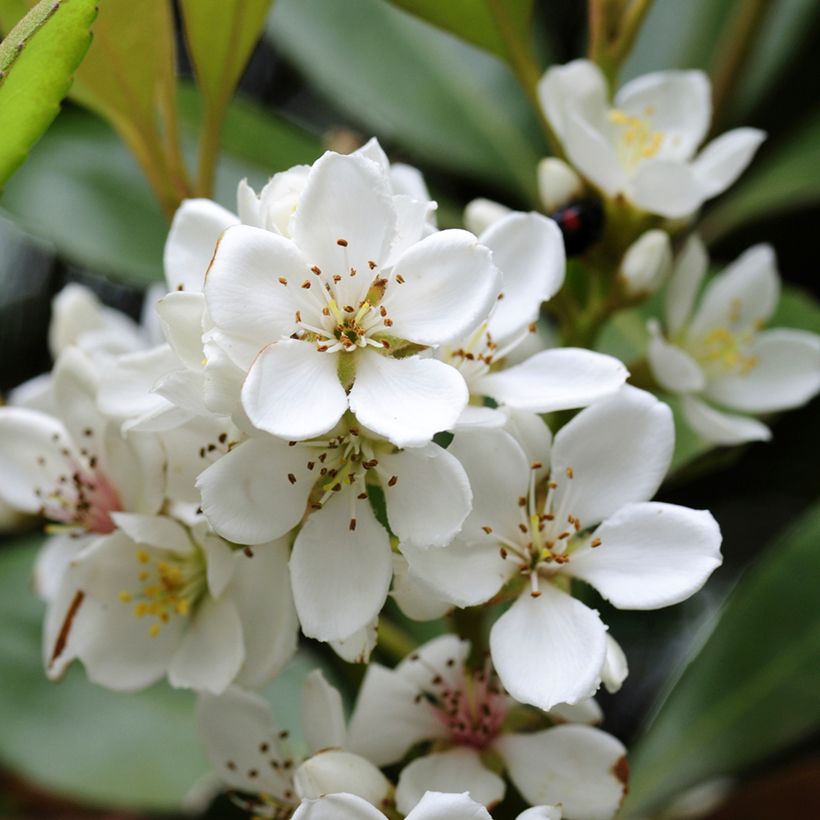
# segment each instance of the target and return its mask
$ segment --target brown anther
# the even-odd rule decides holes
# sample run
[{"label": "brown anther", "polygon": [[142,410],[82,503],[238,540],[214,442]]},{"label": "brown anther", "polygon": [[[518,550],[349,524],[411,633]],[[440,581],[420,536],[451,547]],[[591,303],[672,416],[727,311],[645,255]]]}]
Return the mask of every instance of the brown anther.
[{"label": "brown anther", "polygon": [[325,307],[321,310],[323,316],[330,316],[330,312],[329,308]]},{"label": "brown anther", "polygon": [[356,276],[357,275],[357,271],[355,268],[351,267],[349,271],[349,275],[351,278]]},{"label": "brown anther", "polygon": [[301,286],[304,289],[308,289],[312,286],[309,280],[304,280],[304,281]]},{"label": "brown anther", "polygon": [[343,309],[346,313],[353,313],[355,312],[355,308],[353,306],[349,305],[345,305]]},{"label": "brown anther", "polygon": [[571,532],[566,530],[562,532],[557,536],[558,540],[561,540],[569,538],[571,536]]},{"label": "brown anther", "polygon": [[566,471],[566,476],[570,479],[574,478],[574,473],[572,467],[567,467],[565,473]]},{"label": "brown anther", "polygon": [[592,539],[590,546],[593,548],[600,546],[602,542],[600,538],[598,537]]},{"label": "brown anther", "polygon": [[342,247],[347,247],[349,242],[345,239],[338,239],[336,244]]},{"label": "brown anther", "polygon": [[405,280],[401,274],[396,274],[395,278],[397,283],[401,284],[405,283]]},{"label": "brown anther", "polygon": [[525,507],[527,503],[527,501],[526,497],[522,496],[520,497],[519,497],[517,502],[519,507]]},{"label": "brown anther", "polygon": [[377,267],[377,263],[373,260],[368,260],[368,265],[370,269],[370,270],[374,270]]},{"label": "brown anther", "polygon": [[389,349],[390,347],[390,345],[388,341],[386,340],[381,340],[382,347],[385,349]]},{"label": "brown anther", "polygon": [[528,326],[528,331],[531,333],[535,333],[537,330],[537,324],[534,322],[529,325]]},{"label": "brown anther", "polygon": [[387,483],[389,487],[394,487],[396,484],[398,480],[398,476],[396,475],[392,475],[388,481]]},{"label": "brown anther", "polygon": [[362,500],[367,500],[368,496],[367,492],[362,492],[357,495],[357,499]]},{"label": "brown anther", "polygon": [[337,274],[334,274],[332,278],[334,283],[339,283],[342,279],[341,275]]},{"label": "brown anther", "polygon": [[251,547],[250,546],[246,546],[243,550],[243,554],[247,557],[249,558],[253,558],[254,557],[254,553]]},{"label": "brown anther", "polygon": [[553,490],[557,488],[557,482],[553,481],[549,481],[548,484],[548,488]]},{"label": "brown anther", "polygon": [[481,527],[483,528],[482,529],[485,533],[489,535],[493,532],[492,527],[488,526],[489,525],[485,525]]},{"label": "brown anther", "polygon": [[285,286],[289,283],[286,277],[282,276],[281,275],[278,279],[279,283]]},{"label": "brown anther", "polygon": [[504,298],[504,293],[500,291],[497,297],[497,300],[500,301]]},{"label": "brown anther", "polygon": [[532,470],[537,470],[542,468],[543,464],[542,463],[537,461],[533,461],[530,466]]},{"label": "brown anther", "polygon": [[524,534],[528,533],[528,529],[526,525],[522,523],[519,523],[518,526],[519,530]]},{"label": "brown anther", "polygon": [[302,319],[301,313],[300,309],[295,312],[295,319],[296,323],[301,323]]},{"label": "brown anther", "polygon": [[291,484],[295,484],[296,482],[296,478],[294,474],[292,473],[288,473],[288,479]]},{"label": "brown anther", "polygon": [[349,530],[351,531],[355,531],[356,527],[356,518],[351,518],[349,522]]},{"label": "brown anther", "polygon": [[318,266],[314,265],[310,269],[313,273],[317,275],[321,275],[321,270]]},{"label": "brown anther", "polygon": [[393,320],[389,318],[384,318],[383,323],[386,327],[392,327],[393,323]]}]

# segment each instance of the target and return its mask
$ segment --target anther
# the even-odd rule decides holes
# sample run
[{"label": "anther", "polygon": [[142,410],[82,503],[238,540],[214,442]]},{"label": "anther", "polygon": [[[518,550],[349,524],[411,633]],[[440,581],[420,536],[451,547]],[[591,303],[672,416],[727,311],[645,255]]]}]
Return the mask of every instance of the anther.
[{"label": "anther", "polygon": [[286,277],[282,276],[281,275],[278,279],[279,283],[285,286],[289,283]]},{"label": "anther", "polygon": [[312,286],[309,280],[304,280],[304,281],[301,286],[304,289],[308,289]]},{"label": "anther", "polygon": [[336,244],[342,247],[347,247],[349,243],[346,239],[338,239]]},{"label": "anther", "polygon": [[288,473],[287,478],[288,476],[288,479],[291,484],[295,484],[296,482],[296,478],[294,474],[292,473]]}]

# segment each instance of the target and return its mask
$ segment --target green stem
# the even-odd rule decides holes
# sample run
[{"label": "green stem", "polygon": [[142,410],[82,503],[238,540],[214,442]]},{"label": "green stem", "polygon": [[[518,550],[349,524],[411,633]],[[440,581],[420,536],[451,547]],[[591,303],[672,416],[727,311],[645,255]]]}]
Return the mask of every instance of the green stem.
[{"label": "green stem", "polygon": [[716,57],[711,70],[713,95],[713,116],[712,120],[713,132],[719,126],[725,105],[732,93],[739,75],[746,61],[769,6],[766,0],[738,0],[734,13],[730,17],[721,36],[716,52]]},{"label": "green stem", "polygon": [[199,152],[197,180],[197,191],[200,196],[211,197],[213,193],[216,170],[219,154],[224,117],[224,108],[211,107],[206,100],[203,118],[202,131]]},{"label": "green stem", "polygon": [[455,609],[450,613],[449,618],[455,632],[463,639],[469,641],[471,645],[470,662],[473,666],[481,666],[489,649],[485,624],[486,607],[473,607],[465,609]]},{"label": "green stem", "polygon": [[542,70],[538,65],[530,45],[519,36],[510,20],[505,7],[505,0],[488,0],[489,7],[506,50],[509,64],[521,87],[527,96],[537,117],[553,154],[563,159],[565,155],[561,142],[548,120],[541,106],[537,90],[538,83],[542,75]]},{"label": "green stem", "polygon": [[417,641],[410,635],[383,615],[379,620],[378,633],[378,647],[395,661],[399,661],[414,652],[418,646]]}]

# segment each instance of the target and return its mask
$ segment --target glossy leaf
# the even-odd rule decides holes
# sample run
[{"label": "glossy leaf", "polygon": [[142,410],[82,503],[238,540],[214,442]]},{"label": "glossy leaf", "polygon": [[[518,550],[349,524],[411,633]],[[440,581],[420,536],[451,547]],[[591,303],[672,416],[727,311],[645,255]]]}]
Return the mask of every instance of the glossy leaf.
[{"label": "glossy leaf", "polygon": [[[57,114],[62,100],[69,91],[74,73],[88,50],[90,39],[90,28],[96,15],[96,0],[42,0],[10,30],[0,45],[0,187],[23,161],[33,145],[41,136]],[[4,29],[8,28],[9,20],[2,19]],[[22,10],[16,6],[11,12]]]},{"label": "glossy leaf", "polygon": [[529,27],[532,14],[533,0],[506,0],[500,3],[492,0],[453,0],[443,3],[438,0],[392,0],[393,4],[450,33],[503,59],[509,58],[496,14],[504,14],[503,24],[508,25],[518,40],[526,41],[531,33]]},{"label": "glossy leaf", "polygon": [[277,46],[331,103],[360,129],[408,152],[414,160],[488,182],[536,202],[535,164],[546,151],[534,115],[511,73],[501,63],[379,0],[279,0],[270,19],[268,32]]},{"label": "glossy leaf", "polygon": [[771,147],[721,199],[706,216],[702,224],[702,232],[707,241],[711,243],[744,225],[751,224],[764,218],[768,219],[795,209],[820,203],[820,178],[816,172],[820,162],[820,116],[815,114],[792,134]]},{"label": "glossy leaf", "polygon": [[628,816],[645,815],[652,806],[664,805],[672,794],[715,776],[737,774],[820,729],[820,704],[816,691],[816,672],[820,662],[820,616],[816,604],[816,579],[820,570],[820,507],[815,507],[771,545],[733,591],[712,634],[681,675],[632,754]]},{"label": "glossy leaf", "polygon": [[[137,695],[112,692],[90,684],[79,666],[75,666],[59,684],[50,683],[43,674],[40,652],[40,633],[44,607],[31,593],[30,576],[40,537],[30,537],[0,549],[0,712],[0,764],[39,787],[80,802],[120,808],[159,811],[177,811],[194,783],[209,770],[196,736],[193,718],[194,694],[159,684]],[[263,693],[272,702],[277,719],[298,738],[298,708],[302,683],[307,673],[318,664],[314,656],[303,651]]]}]

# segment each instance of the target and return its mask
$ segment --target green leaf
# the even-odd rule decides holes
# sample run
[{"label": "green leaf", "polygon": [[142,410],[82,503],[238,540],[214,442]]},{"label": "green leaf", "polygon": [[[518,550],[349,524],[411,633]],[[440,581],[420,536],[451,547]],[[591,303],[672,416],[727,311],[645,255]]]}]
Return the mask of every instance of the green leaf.
[{"label": "green leaf", "polygon": [[[84,803],[149,811],[177,811],[187,792],[209,770],[196,737],[193,715],[195,694],[158,684],[136,695],[107,691],[88,682],[81,668],[76,664],[58,685],[45,678],[40,653],[40,636],[44,608],[31,591],[30,580],[34,558],[42,539],[36,535],[0,548],[0,708],[0,764],[39,787]],[[303,650],[272,684],[263,690],[281,727],[291,730],[298,748],[300,743],[299,706],[303,679],[318,663],[314,654]]]},{"label": "green leaf", "polygon": [[268,32],[278,47],[332,103],[336,111],[350,117],[355,125],[387,142],[403,148],[418,162],[437,166],[447,172],[469,176],[537,202],[535,166],[546,150],[535,116],[509,70],[497,60],[396,9],[381,0],[280,0],[269,20]]},{"label": "green leaf", "polygon": [[73,76],[90,45],[90,27],[96,16],[96,0],[41,0],[8,34],[0,45],[0,188],[21,164],[36,141],[40,138],[59,111],[59,105],[71,86]]},{"label": "green leaf", "polygon": [[198,87],[203,95],[207,107],[223,110],[227,104],[251,55],[253,49],[262,34],[266,17],[273,0],[181,0],[181,7],[188,49],[193,65]]},{"label": "green leaf", "polygon": [[631,756],[632,776],[627,804],[629,816],[645,815],[654,806],[663,805],[674,793],[717,775],[738,774],[820,728],[820,701],[817,697],[816,671],[820,665],[820,612],[817,607],[816,580],[820,571],[820,506],[816,506],[770,546],[734,589],[712,634],[682,673]]},{"label": "green leaf", "polygon": [[[457,36],[465,41],[494,54],[504,60],[508,60],[508,53],[493,10],[494,3],[490,0],[453,0],[443,3],[438,0],[392,0],[393,4],[436,26]],[[533,0],[505,0],[502,8],[512,30],[521,41],[526,41],[530,36],[530,21],[532,16]]]},{"label": "green leaf", "polygon": [[761,159],[755,163],[706,215],[700,229],[707,242],[712,243],[742,226],[820,202],[820,178],[816,172],[820,162],[820,115],[815,114],[792,133],[767,150]]}]

